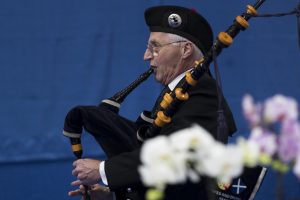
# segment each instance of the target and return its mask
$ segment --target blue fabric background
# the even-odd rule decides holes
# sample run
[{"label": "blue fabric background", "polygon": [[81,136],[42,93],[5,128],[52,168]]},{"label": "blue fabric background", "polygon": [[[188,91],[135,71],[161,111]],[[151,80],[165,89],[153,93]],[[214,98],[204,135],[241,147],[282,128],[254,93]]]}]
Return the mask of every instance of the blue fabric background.
[{"label": "blue fabric background", "polygon": [[[210,21],[215,33],[226,30],[236,16],[244,11],[246,5],[255,2],[229,0],[225,1],[209,0],[204,1],[188,0],[184,1],[174,0],[155,0],[105,1],[53,0],[49,1],[37,0],[13,0],[7,1],[1,0],[0,6],[0,162],[0,199],[20,199],[20,196],[11,196],[13,192],[5,185],[26,179],[31,184],[35,183],[34,177],[43,177],[45,171],[56,171],[55,175],[69,179],[71,169],[65,166],[71,164],[72,155],[69,142],[61,133],[66,113],[75,105],[96,105],[103,99],[109,97],[129,84],[142,72],[148,69],[148,63],[143,61],[143,55],[148,37],[148,31],[144,22],[143,13],[145,9],[154,5],[175,4],[197,9]],[[218,59],[223,83],[223,89],[237,121],[238,133],[232,138],[233,142],[237,136],[247,136],[249,131],[241,112],[241,100],[244,94],[249,93],[257,100],[262,100],[277,93],[288,95],[300,100],[300,60],[295,16],[280,18],[268,18],[252,19],[248,30],[238,36],[231,47],[225,50]],[[130,95],[123,104],[121,114],[133,120],[145,109],[150,109],[161,87],[152,77]],[[290,11],[298,4],[297,0],[282,1],[274,0],[265,3],[259,11],[262,13]],[[104,156],[100,148],[89,135],[85,134],[83,138],[84,156]],[[300,196],[300,186],[292,175],[287,182],[297,186],[288,188],[289,193]],[[22,199],[52,199],[50,192],[43,194]],[[56,188],[57,194],[64,189],[55,181],[48,183],[47,187]],[[17,174],[24,174],[33,169],[29,179]],[[271,195],[272,187],[264,186],[267,194]],[[68,198],[56,194],[58,200]],[[21,194],[29,190],[23,187]],[[50,166],[61,166],[62,171],[55,167]],[[58,165],[45,165],[50,162]],[[14,167],[19,169],[11,171]]]}]

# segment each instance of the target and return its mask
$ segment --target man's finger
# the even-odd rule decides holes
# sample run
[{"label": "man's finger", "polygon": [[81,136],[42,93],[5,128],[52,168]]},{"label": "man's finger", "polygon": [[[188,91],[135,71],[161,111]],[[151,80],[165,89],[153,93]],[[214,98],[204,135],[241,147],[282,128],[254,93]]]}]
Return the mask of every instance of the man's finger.
[{"label": "man's finger", "polygon": [[78,174],[78,170],[77,172],[76,168],[72,170],[72,174],[73,176],[77,176]]},{"label": "man's finger", "polygon": [[70,184],[73,186],[78,186],[82,184],[83,183],[79,180],[75,180],[77,181],[74,181]]},{"label": "man's finger", "polygon": [[82,185],[79,186],[80,190],[85,192],[85,187]]},{"label": "man's finger", "polygon": [[73,163],[73,167],[76,167],[78,163],[79,159],[77,161],[76,159]]},{"label": "man's finger", "polygon": [[82,195],[82,191],[79,189],[71,191],[70,192],[69,190],[68,195],[73,197],[76,196]]}]

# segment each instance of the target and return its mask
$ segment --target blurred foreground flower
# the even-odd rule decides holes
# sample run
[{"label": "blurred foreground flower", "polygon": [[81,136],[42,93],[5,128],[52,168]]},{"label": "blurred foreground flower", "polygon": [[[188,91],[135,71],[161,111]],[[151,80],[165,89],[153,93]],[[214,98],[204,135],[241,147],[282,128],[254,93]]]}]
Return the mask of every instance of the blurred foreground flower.
[{"label": "blurred foreground flower", "polygon": [[202,175],[214,178],[220,183],[225,184],[230,184],[232,180],[242,174],[244,167],[254,167],[258,165],[268,165],[281,172],[285,172],[291,167],[296,176],[300,179],[300,125],[298,119],[298,107],[297,103],[294,99],[280,95],[276,95],[268,99],[263,103],[255,103],[253,99],[250,95],[245,95],[242,104],[244,116],[249,123],[251,131],[249,139],[237,138],[237,144],[225,145],[217,141],[204,129],[197,125],[176,132],[169,136],[159,136],[153,139],[146,141],[141,152],[141,158],[142,164],[139,168],[143,183],[149,187],[153,187],[161,191],[152,193],[162,197],[161,194],[168,184],[179,184],[189,182],[197,182],[201,180],[200,175]]},{"label": "blurred foreground flower", "polygon": [[200,175],[204,175],[215,178],[220,182],[225,183],[230,183],[232,179],[238,176],[242,173],[244,166],[250,166],[251,167],[257,164],[258,158],[259,146],[255,143],[244,140],[240,145],[225,145],[213,139],[213,137],[208,132],[198,125],[195,125],[189,128],[184,129],[174,133],[170,136],[160,136],[147,141],[142,148],[141,159],[143,164],[138,168],[145,186],[154,187],[164,191],[166,184],[174,184],[183,183],[189,180],[192,182],[196,182],[200,180]]}]

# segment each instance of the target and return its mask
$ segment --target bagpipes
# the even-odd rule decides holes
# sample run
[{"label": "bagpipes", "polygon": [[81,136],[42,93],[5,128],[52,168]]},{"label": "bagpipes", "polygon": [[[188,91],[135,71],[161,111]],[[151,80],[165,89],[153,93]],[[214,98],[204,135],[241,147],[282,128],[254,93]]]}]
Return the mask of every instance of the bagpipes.
[{"label": "bagpipes", "polygon": [[[248,21],[253,17],[259,17],[257,10],[266,0],[259,0],[253,5],[247,5],[247,11],[236,17],[232,25],[224,32],[219,33],[210,50],[204,56],[201,60],[195,61],[195,66],[190,72],[186,73],[185,79],[171,92],[165,94],[160,104],[160,108],[154,120],[149,119],[146,114],[142,114],[138,121],[137,137],[141,142],[158,135],[162,127],[170,123],[180,104],[189,99],[188,91],[197,84],[198,80],[209,70],[209,66],[213,61],[216,67],[215,74],[217,82],[218,104],[218,126],[217,139],[221,137],[223,133],[227,131],[224,114],[222,108],[222,94],[220,77],[218,72],[216,60],[217,56],[221,53],[223,49],[229,47],[232,43],[234,38],[242,31],[246,30],[249,26]],[[98,106],[78,106],[70,110],[66,117],[65,121],[63,134],[70,138],[73,152],[77,158],[81,158],[82,154],[81,136],[83,128],[93,135],[109,158],[125,151],[129,151],[138,146],[137,144],[133,144],[128,147],[121,147],[118,145],[121,140],[113,141],[113,137],[109,139],[104,139],[100,136],[101,129],[97,126],[101,123],[99,114],[104,108],[117,116],[121,104],[127,96],[133,90],[144,81],[152,74],[153,70],[150,69],[145,72],[136,80],[127,87],[108,99],[103,100]],[[232,185],[228,186],[218,186],[217,190],[212,191],[216,197],[223,199],[253,199],[261,184],[266,173],[266,168],[260,167],[250,168],[245,169],[244,174],[234,180]],[[263,15],[260,17],[275,16],[282,16],[295,14],[298,18],[298,25],[299,27],[300,6],[300,2],[298,6],[293,12],[273,15]],[[126,143],[130,142],[127,137],[122,142]],[[110,142],[108,145],[106,141]]]},{"label": "bagpipes", "polygon": [[[70,138],[70,141],[72,146],[72,150],[77,159],[81,158],[83,153],[82,149],[81,140],[82,129],[84,128],[93,135],[108,157],[121,153],[125,148],[117,149],[117,147],[121,145],[109,143],[110,144],[105,145],[99,136],[101,133],[101,127],[99,128],[94,124],[101,124],[101,121],[98,120],[103,117],[98,115],[101,113],[101,109],[109,110],[112,114],[118,115],[121,104],[128,95],[139,85],[144,81],[153,73],[153,69],[150,69],[143,73],[134,81],[128,86],[122,90],[118,92],[112,97],[104,100],[97,106],[79,106],[75,107],[69,111],[66,117],[64,126],[63,135]],[[85,200],[91,200],[90,196],[88,192],[89,188],[88,186],[84,185],[86,195],[84,196]],[[96,123],[88,123],[91,121]],[[131,142],[129,141],[122,141],[125,142]],[[114,141],[114,137],[113,139],[110,141]],[[109,148],[113,146],[113,149]]]},{"label": "bagpipes", "polygon": [[[102,108],[108,110],[117,115],[120,109],[121,104],[130,93],[153,73],[153,69],[150,69],[143,73],[127,87],[118,92],[110,98],[102,100],[102,102],[97,106],[79,106],[75,107],[69,111],[66,117],[64,126],[63,135],[64,135],[70,138],[73,153],[77,158],[81,158],[82,154],[81,136],[83,127],[90,133],[95,137],[97,137],[97,133],[94,133],[95,128],[93,127],[89,128],[90,126],[86,124],[91,120],[97,120],[97,111]],[[105,148],[101,145],[104,151],[108,156],[118,154],[110,151],[110,150]],[[99,144],[102,142],[98,140]],[[90,125],[93,126],[95,125]]]}]

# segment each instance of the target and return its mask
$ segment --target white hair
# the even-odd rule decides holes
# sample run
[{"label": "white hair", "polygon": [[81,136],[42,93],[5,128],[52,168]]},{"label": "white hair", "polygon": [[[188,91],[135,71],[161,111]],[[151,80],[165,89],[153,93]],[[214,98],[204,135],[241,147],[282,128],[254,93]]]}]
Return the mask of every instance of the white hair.
[{"label": "white hair", "polygon": [[[198,60],[202,58],[203,57],[203,53],[202,52],[194,43],[187,39],[181,36],[175,34],[169,33],[167,33],[167,37],[168,37],[170,41],[186,41],[191,43],[193,47],[194,50],[193,57],[194,60]],[[173,45],[179,45],[179,43],[173,43]]]}]

